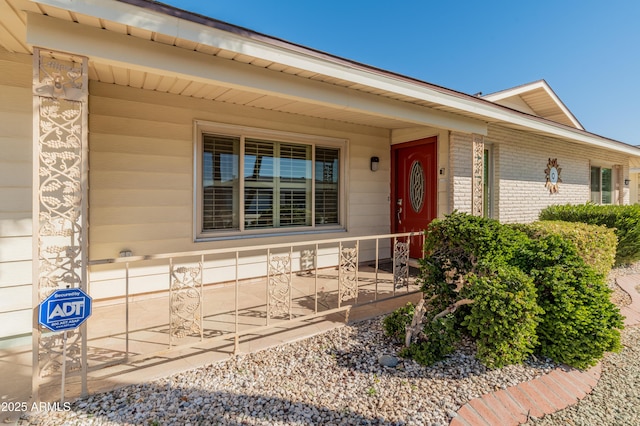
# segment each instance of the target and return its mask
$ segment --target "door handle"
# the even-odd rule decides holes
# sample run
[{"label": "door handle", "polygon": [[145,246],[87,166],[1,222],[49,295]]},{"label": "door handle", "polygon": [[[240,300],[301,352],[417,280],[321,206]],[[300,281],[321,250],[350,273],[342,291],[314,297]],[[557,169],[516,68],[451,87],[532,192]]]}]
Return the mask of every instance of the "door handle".
[{"label": "door handle", "polygon": [[401,219],[402,207],[399,207],[397,211],[397,216],[398,224],[401,224]]}]

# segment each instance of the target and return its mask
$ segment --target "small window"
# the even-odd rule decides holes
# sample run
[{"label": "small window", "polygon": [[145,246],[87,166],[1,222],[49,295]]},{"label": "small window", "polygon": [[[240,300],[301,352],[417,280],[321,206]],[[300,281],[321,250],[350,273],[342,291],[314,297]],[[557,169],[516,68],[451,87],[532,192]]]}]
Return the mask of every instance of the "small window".
[{"label": "small window", "polygon": [[[198,225],[197,234],[199,238],[226,236],[230,233],[263,233],[267,230],[278,232],[300,229],[320,230],[343,227],[342,220],[342,159],[345,142],[277,132],[264,132],[259,129],[238,128],[234,126],[198,125],[197,158],[198,171],[197,176],[196,218]],[[237,131],[236,135],[230,135],[228,130]],[[267,133],[269,137],[264,137],[260,133]]]},{"label": "small window", "polygon": [[590,182],[591,202],[598,204],[612,204],[613,196],[612,183],[613,181],[612,168],[593,167],[592,165],[590,173]]}]

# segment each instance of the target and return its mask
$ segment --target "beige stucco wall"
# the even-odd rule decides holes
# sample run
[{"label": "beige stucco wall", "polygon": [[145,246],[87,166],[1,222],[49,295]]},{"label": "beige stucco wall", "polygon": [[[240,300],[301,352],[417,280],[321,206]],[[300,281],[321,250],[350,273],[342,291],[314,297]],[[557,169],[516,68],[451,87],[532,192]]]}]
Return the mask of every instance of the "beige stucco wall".
[{"label": "beige stucco wall", "polygon": [[0,296],[0,337],[31,333],[32,275],[32,150],[32,102],[31,89],[32,61],[30,56],[0,52]]},{"label": "beige stucco wall", "polygon": [[[503,222],[529,222],[537,220],[540,211],[550,205],[557,204],[581,204],[590,200],[589,182],[591,165],[606,167],[623,166],[614,172],[614,203],[629,203],[629,188],[624,186],[623,181],[624,177],[629,175],[628,157],[622,154],[511,129],[495,125],[490,125],[488,134],[485,138],[485,145],[491,147],[493,156],[493,217]],[[471,212],[471,160],[472,152],[471,135],[456,133],[451,135],[451,166],[454,174],[452,200],[453,208],[465,212]],[[557,159],[561,170],[561,182],[558,193],[552,194],[545,185],[547,179],[544,172],[550,159]]]}]

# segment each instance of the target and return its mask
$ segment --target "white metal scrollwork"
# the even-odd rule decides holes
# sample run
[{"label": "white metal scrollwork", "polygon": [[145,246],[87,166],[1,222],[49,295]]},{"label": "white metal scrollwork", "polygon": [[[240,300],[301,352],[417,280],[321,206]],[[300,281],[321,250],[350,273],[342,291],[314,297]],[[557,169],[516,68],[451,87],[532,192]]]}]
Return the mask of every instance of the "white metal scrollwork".
[{"label": "white metal scrollwork", "polygon": [[[34,249],[33,302],[35,307],[55,290],[67,288],[80,288],[86,291],[86,224],[87,126],[87,58],[80,58],[57,52],[46,52],[34,47],[33,77],[34,125],[33,145],[34,153],[34,209],[33,213],[34,237],[38,239]],[[34,325],[33,340],[33,392],[35,401],[39,398],[38,393],[41,378],[61,371],[64,364],[66,370],[82,369],[82,391],[86,394],[86,336],[81,332],[85,327],[60,333],[48,332]]]},{"label": "white metal scrollwork", "polygon": [[196,266],[182,266],[176,267],[171,261],[170,268],[170,344],[173,344],[174,339],[196,334],[203,338],[202,311],[202,261]]},{"label": "white metal scrollwork", "polygon": [[409,268],[408,262],[409,258],[409,242],[396,241],[394,245],[394,256],[393,260],[394,270],[394,286],[399,287],[408,286],[409,282],[408,278]]},{"label": "white metal scrollwork", "polygon": [[268,301],[267,320],[277,316],[289,315],[291,318],[291,288],[292,280],[291,271],[292,259],[291,252],[283,255],[277,255],[269,254],[268,259]]},{"label": "white metal scrollwork", "polygon": [[340,242],[339,265],[339,306],[342,301],[353,299],[357,301],[358,291],[358,243],[357,241],[355,247],[351,248],[345,247],[344,248]]}]

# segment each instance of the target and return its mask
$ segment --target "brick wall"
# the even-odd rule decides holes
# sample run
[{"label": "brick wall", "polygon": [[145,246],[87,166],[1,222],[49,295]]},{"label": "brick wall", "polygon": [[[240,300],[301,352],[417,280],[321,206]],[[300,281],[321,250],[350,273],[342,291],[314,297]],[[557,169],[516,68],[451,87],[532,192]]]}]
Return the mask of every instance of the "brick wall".
[{"label": "brick wall", "polygon": [[[493,217],[503,222],[529,222],[537,220],[539,212],[547,206],[555,204],[581,204],[590,200],[590,165],[613,168],[614,165],[623,165],[619,171],[614,171],[613,185],[614,189],[613,202],[629,204],[629,189],[621,185],[623,177],[629,175],[628,158],[623,154],[614,153],[606,150],[498,126],[490,124],[488,134],[485,138],[485,145],[491,148],[493,159]],[[452,209],[464,212],[471,212],[472,179],[472,135],[452,132],[450,139],[451,194],[450,199]],[[556,159],[561,169],[559,191],[552,195],[546,185],[545,172],[549,159]]]},{"label": "brick wall", "polygon": [[452,132],[450,136],[450,141],[449,162],[451,171],[450,178],[451,176],[450,206],[452,206],[452,210],[457,210],[463,212],[471,213],[472,207],[472,138],[471,134],[467,134]]}]

